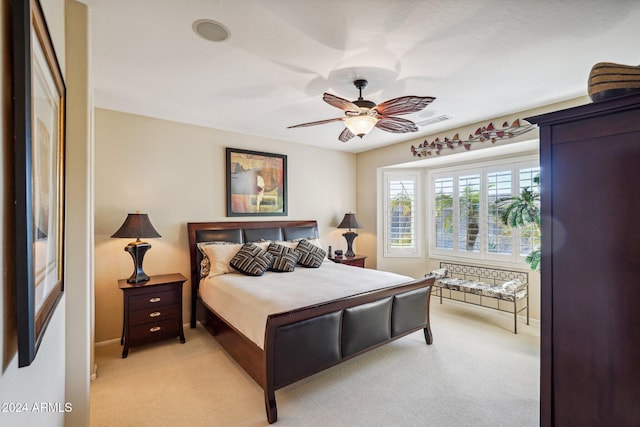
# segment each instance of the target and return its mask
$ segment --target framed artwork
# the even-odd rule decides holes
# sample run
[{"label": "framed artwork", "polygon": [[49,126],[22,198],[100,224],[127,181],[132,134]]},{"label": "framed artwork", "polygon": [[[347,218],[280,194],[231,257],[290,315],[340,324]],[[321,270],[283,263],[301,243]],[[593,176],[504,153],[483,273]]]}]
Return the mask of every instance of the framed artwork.
[{"label": "framed artwork", "polygon": [[285,155],[226,148],[226,183],[227,205],[227,216],[287,216],[287,156]]},{"label": "framed artwork", "polygon": [[14,132],[15,203],[16,291],[17,302],[18,356],[20,367],[30,365],[34,359],[48,324],[63,294],[64,238],[64,212],[65,110],[66,88],[40,4],[35,0],[14,0],[12,4],[13,46]]}]

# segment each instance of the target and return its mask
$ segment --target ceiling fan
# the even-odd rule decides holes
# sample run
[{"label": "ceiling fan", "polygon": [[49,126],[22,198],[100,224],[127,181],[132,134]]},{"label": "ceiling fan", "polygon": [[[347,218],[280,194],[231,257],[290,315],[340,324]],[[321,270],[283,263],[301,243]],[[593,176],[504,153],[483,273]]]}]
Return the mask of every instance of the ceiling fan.
[{"label": "ceiling fan", "polygon": [[359,79],[352,82],[359,91],[359,98],[353,102],[325,92],[322,99],[329,104],[345,111],[345,117],[341,117],[306,123],[290,126],[286,128],[304,127],[340,121],[344,121],[346,126],[339,136],[339,141],[346,142],[357,135],[361,138],[375,127],[388,132],[397,133],[417,132],[419,128],[413,121],[395,116],[417,112],[423,109],[437,98],[433,97],[405,96],[392,99],[377,105],[371,101],[363,99],[361,90],[367,86],[367,80]]}]

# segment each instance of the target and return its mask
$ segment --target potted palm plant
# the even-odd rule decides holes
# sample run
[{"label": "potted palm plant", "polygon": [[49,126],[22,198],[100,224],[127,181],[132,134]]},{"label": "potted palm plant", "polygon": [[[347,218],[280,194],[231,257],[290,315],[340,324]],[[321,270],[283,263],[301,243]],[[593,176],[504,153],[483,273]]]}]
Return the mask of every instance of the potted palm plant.
[{"label": "potted palm plant", "polygon": [[[518,228],[521,232],[521,236],[526,237],[533,237],[533,241],[536,242],[532,250],[524,260],[530,265],[532,270],[539,270],[541,255],[539,243],[540,231],[540,196],[539,192],[529,189],[529,187],[524,187],[518,196],[499,199],[495,202],[499,210],[500,216],[504,225],[514,228]],[[534,182],[539,185],[539,177],[534,177]]]}]

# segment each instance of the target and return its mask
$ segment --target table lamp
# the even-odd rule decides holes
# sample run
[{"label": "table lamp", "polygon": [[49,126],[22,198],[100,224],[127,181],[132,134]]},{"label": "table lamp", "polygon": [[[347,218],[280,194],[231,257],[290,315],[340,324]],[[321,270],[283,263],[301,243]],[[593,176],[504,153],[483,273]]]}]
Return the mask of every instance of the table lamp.
[{"label": "table lamp", "polygon": [[356,218],[354,213],[346,213],[338,228],[347,228],[350,230],[342,234],[345,238],[348,246],[346,254],[347,257],[351,257],[355,256],[352,246],[354,239],[359,235],[351,230],[353,228],[363,228],[358,222]]},{"label": "table lamp", "polygon": [[144,273],[142,266],[144,255],[151,247],[149,243],[141,241],[140,238],[154,238],[161,237],[150,222],[147,214],[137,213],[129,213],[123,224],[111,237],[114,238],[136,238],[136,241],[128,244],[123,250],[129,252],[133,259],[134,266],[134,270],[132,274],[127,280],[128,283],[138,283],[150,280],[150,277]]}]

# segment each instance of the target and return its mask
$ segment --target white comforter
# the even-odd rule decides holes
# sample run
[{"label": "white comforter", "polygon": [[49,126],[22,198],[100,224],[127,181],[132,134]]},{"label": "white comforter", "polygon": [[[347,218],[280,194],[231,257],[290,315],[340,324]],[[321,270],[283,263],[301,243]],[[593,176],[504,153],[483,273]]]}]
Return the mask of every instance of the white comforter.
[{"label": "white comforter", "polygon": [[267,272],[262,276],[256,277],[246,276],[239,273],[231,273],[203,279],[200,285],[199,292],[203,301],[237,329],[261,348],[264,348],[264,337],[266,321],[268,315],[303,307],[412,281],[413,278],[393,273],[344,265],[325,261],[320,268],[309,268],[297,267],[294,272],[286,273]]}]

